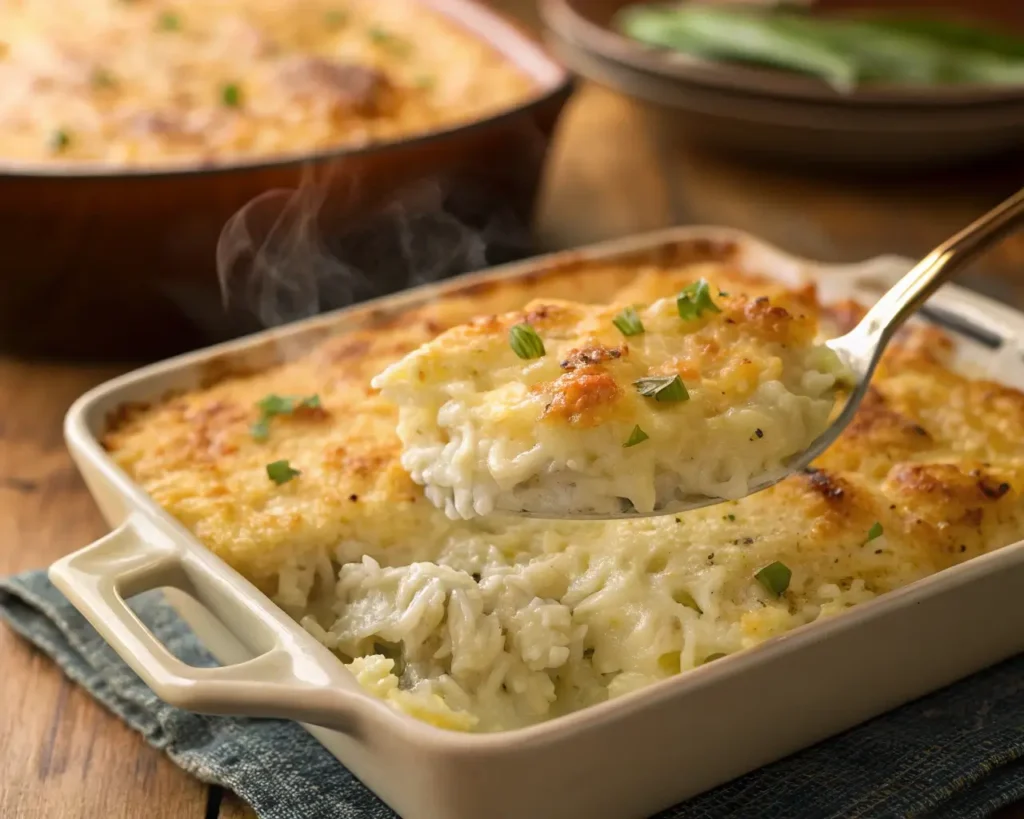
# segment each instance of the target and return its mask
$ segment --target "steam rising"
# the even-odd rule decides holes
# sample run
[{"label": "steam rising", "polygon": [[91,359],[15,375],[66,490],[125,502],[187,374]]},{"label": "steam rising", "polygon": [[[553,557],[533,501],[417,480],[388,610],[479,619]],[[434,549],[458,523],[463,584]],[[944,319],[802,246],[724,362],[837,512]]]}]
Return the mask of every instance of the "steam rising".
[{"label": "steam rising", "polygon": [[522,257],[531,252],[528,228],[508,204],[463,180],[434,179],[408,188],[366,214],[354,206],[360,200],[357,180],[341,180],[328,174],[318,180],[314,171],[306,169],[299,188],[268,191],[249,202],[226,223],[217,245],[217,267],[225,310],[253,314],[264,327],[279,325],[377,296]]}]

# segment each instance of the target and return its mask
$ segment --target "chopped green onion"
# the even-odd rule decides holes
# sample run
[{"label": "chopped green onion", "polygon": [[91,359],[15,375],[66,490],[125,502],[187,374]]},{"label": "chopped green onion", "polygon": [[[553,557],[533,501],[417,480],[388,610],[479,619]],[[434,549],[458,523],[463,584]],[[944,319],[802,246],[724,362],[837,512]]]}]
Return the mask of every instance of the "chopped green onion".
[{"label": "chopped green onion", "polygon": [[385,29],[378,26],[374,26],[368,29],[368,34],[372,42],[376,45],[386,48],[397,56],[402,56],[408,54],[410,47],[408,42],[392,34]]},{"label": "chopped green onion", "polygon": [[96,68],[93,72],[91,78],[92,85],[97,88],[111,88],[115,86],[116,82],[112,74],[108,70],[101,68]]},{"label": "chopped green onion", "polygon": [[883,528],[880,522],[877,521],[869,528],[866,542],[869,542],[879,537],[883,534]]},{"label": "chopped green onion", "polygon": [[639,425],[636,425],[627,440],[623,445],[623,448],[629,448],[649,439],[649,436],[643,431]]},{"label": "chopped green onion", "polygon": [[280,460],[267,464],[266,469],[268,477],[277,485],[281,485],[300,475],[301,471],[292,468],[288,460]]},{"label": "chopped green onion", "polygon": [[324,23],[330,28],[335,29],[343,27],[348,21],[348,15],[344,10],[338,9],[333,9],[326,12],[324,16]]},{"label": "chopped green onion", "polygon": [[689,400],[689,395],[679,375],[671,376],[648,377],[637,380],[634,384],[640,394],[646,397],[654,397],[657,402],[679,402]]},{"label": "chopped green onion", "polygon": [[260,413],[260,419],[250,427],[250,432],[253,438],[260,441],[266,440],[269,435],[269,420],[275,416],[290,414],[299,409],[319,409],[321,405],[319,396],[315,394],[306,397],[284,396],[269,394],[256,403]]},{"label": "chopped green onion", "polygon": [[269,425],[268,418],[264,417],[251,425],[250,432],[253,438],[259,441],[265,441],[269,436]]},{"label": "chopped green onion", "polygon": [[623,335],[628,337],[644,333],[645,328],[634,307],[627,307],[614,317],[612,321],[616,327]]},{"label": "chopped green onion", "polygon": [[724,517],[731,522],[735,522],[736,518],[737,517],[733,514],[728,514]]},{"label": "chopped green onion", "polygon": [[512,327],[509,332],[509,344],[518,357],[525,359],[532,359],[541,357],[546,354],[543,341],[531,325],[527,323],[520,323]]},{"label": "chopped green onion", "polygon": [[238,84],[230,83],[223,86],[221,92],[221,97],[223,104],[227,107],[236,108],[240,106],[241,102],[241,91]]},{"label": "chopped green onion", "polygon": [[314,394],[306,397],[288,396],[281,396],[274,394],[268,394],[256,404],[265,416],[270,416],[284,414],[289,414],[300,408],[319,409],[322,405],[318,394]]},{"label": "chopped green onion", "polygon": [[55,152],[61,152],[69,146],[71,141],[69,133],[63,129],[59,129],[51,135],[49,142],[51,150]]},{"label": "chopped green onion", "polygon": [[696,611],[700,614],[703,614],[703,610],[690,593],[684,590],[677,590],[672,596],[674,601],[679,604]]},{"label": "chopped green onion", "polygon": [[722,310],[711,300],[709,285],[706,280],[702,279],[682,289],[677,296],[677,308],[681,318],[688,321],[699,318],[705,311],[718,313]]},{"label": "chopped green onion", "polygon": [[269,394],[256,403],[264,417],[270,417],[276,415],[289,413],[293,410],[295,398],[286,396],[281,396],[274,394]]},{"label": "chopped green onion", "polygon": [[181,27],[181,19],[175,12],[163,12],[158,19],[158,29],[164,31],[178,31]]},{"label": "chopped green onion", "polygon": [[766,590],[776,597],[780,597],[789,587],[792,571],[784,564],[777,561],[764,567],[755,574],[755,578],[764,586]]}]

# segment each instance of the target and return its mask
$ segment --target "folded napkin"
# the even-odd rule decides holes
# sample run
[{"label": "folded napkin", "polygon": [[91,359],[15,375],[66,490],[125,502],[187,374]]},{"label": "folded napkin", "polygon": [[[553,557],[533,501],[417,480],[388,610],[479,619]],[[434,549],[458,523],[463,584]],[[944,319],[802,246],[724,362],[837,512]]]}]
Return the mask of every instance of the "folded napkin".
[{"label": "folded napkin", "polygon": [[[659,814],[655,819],[836,819],[906,817],[961,819],[987,816],[999,808],[1024,796],[1024,656],[1019,656]],[[31,572],[0,581],[0,618],[53,659],[64,672],[188,772],[202,780],[229,788],[250,804],[262,819],[396,819],[396,815],[297,724],[283,721],[201,716],[172,707],[163,702],[126,666],[42,572]],[[217,664],[158,592],[151,592],[130,601],[134,610],[170,651],[188,664],[209,666]]]}]

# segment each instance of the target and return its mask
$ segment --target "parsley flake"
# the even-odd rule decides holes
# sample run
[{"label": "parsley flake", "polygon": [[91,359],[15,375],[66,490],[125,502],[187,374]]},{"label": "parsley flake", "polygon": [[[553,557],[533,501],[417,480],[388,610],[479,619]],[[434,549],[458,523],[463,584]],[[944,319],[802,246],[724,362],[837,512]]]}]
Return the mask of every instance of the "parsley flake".
[{"label": "parsley flake", "polygon": [[408,54],[410,50],[410,46],[408,42],[398,37],[381,27],[377,26],[373,26],[368,29],[368,36],[373,44],[386,49],[396,56],[404,56]]},{"label": "parsley flake", "polygon": [[288,482],[297,476],[301,475],[301,471],[293,468],[290,464],[288,460],[279,460],[266,465],[267,476],[276,484],[281,485]]},{"label": "parsley flake", "polygon": [[611,320],[615,326],[623,335],[628,337],[644,333],[645,329],[643,324],[634,307],[626,307]]},{"label": "parsley flake", "polygon": [[62,129],[58,129],[50,136],[49,144],[52,151],[56,153],[60,153],[69,147],[71,140],[69,133]]},{"label": "parsley flake", "polygon": [[157,28],[162,31],[179,31],[181,28],[181,19],[177,13],[167,11],[162,13],[159,17],[157,23]]},{"label": "parsley flake", "polygon": [[755,574],[755,579],[759,581],[769,593],[776,597],[780,597],[787,589],[790,583],[792,572],[785,564],[777,561],[764,567]]},{"label": "parsley flake", "polygon": [[91,75],[91,83],[95,88],[102,89],[110,89],[117,85],[116,81],[112,73],[104,68],[96,68]]},{"label": "parsley flake", "polygon": [[232,83],[228,83],[223,86],[221,90],[221,101],[226,107],[235,108],[240,108],[242,96],[240,87],[236,84]]},{"label": "parsley flake", "polygon": [[682,289],[677,295],[676,301],[678,312],[681,318],[687,321],[697,319],[705,312],[721,313],[721,309],[711,300],[709,285],[705,278],[700,280]]},{"label": "parsley flake", "polygon": [[627,440],[623,445],[623,448],[629,448],[649,439],[649,437],[638,424],[633,429]]},{"label": "parsley flake", "polygon": [[318,409],[322,407],[319,396],[315,394],[306,397],[284,396],[269,394],[256,403],[260,413],[260,417],[250,428],[250,432],[253,438],[259,441],[266,440],[269,435],[269,422],[274,416],[291,414],[300,409]]},{"label": "parsley flake", "polygon": [[685,386],[679,376],[663,376],[642,378],[635,381],[634,385],[639,393],[646,397],[651,397],[660,402],[682,402],[690,398]]},{"label": "parsley flake", "polygon": [[327,11],[324,15],[324,21],[327,27],[331,29],[337,29],[343,27],[348,21],[348,15],[344,10],[338,9],[333,9]]}]

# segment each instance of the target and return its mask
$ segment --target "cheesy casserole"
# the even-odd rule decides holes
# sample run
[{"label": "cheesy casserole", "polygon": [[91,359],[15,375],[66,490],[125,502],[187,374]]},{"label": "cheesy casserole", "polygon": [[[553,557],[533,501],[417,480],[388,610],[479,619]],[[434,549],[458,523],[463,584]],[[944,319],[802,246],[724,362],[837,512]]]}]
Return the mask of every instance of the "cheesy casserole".
[{"label": "cheesy casserole", "polygon": [[389,140],[436,130],[513,107],[532,95],[535,83],[484,41],[414,0],[203,0],[192,4],[170,0],[0,0],[0,160],[33,163],[84,161],[127,166],[214,162],[300,154]]},{"label": "cheesy casserole", "polygon": [[499,517],[451,520],[431,503],[401,464],[397,409],[369,384],[373,376],[446,330],[474,318],[585,296],[595,303],[650,304],[702,279],[745,301],[761,298],[831,335],[847,329],[863,312],[853,303],[819,306],[812,286],[793,289],[732,268],[723,250],[703,254],[681,251],[652,258],[572,265],[545,275],[468,286],[425,307],[361,313],[361,322],[292,360],[258,372],[223,377],[211,386],[119,412],[103,442],[117,463],[209,548],[274,598],[348,665],[367,690],[409,714],[453,730],[495,731],[530,724],[632,691],[832,614],[1024,537],[1024,394],[993,382],[968,378],[950,369],[951,341],[932,327],[905,330],[884,358],[865,404],[843,436],[812,468],[754,496],[681,515],[615,522],[555,522]]},{"label": "cheesy casserole", "polygon": [[784,460],[806,449],[829,423],[841,364],[828,347],[813,344],[817,325],[797,299],[779,303],[716,290],[704,279],[677,294],[646,305],[592,305],[550,300],[534,302],[522,311],[480,319],[453,329],[388,368],[371,383],[400,406],[398,433],[405,447],[401,463],[425,489],[427,497],[453,518],[489,514],[495,509],[551,515],[572,514],[614,515],[630,507],[643,514],[667,510],[693,496],[737,499],[749,493],[750,486],[784,471]]}]

